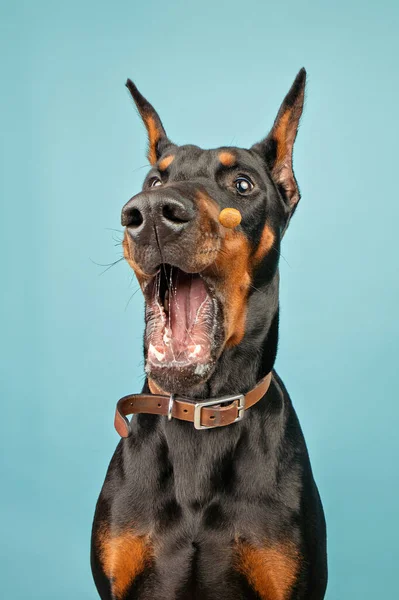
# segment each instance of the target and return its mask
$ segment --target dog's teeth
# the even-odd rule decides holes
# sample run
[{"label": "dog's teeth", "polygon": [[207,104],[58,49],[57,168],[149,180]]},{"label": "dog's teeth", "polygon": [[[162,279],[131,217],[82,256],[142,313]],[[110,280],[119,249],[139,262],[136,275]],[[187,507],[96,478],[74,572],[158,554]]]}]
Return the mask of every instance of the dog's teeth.
[{"label": "dog's teeth", "polygon": [[166,327],[164,333],[163,340],[165,345],[168,346],[172,340],[172,332],[170,328],[168,327]]},{"label": "dog's teeth", "polygon": [[189,357],[191,358],[195,357],[200,353],[202,348],[201,345],[197,344],[198,345],[191,345],[188,347],[189,353],[190,351]]},{"label": "dog's teeth", "polygon": [[149,347],[149,354],[150,354],[154,355],[157,359],[157,360],[161,362],[162,361],[165,359],[165,354],[161,352],[152,344],[150,344]]},{"label": "dog's teeth", "polygon": [[169,290],[166,290],[164,300],[164,308],[166,312],[169,312]]}]

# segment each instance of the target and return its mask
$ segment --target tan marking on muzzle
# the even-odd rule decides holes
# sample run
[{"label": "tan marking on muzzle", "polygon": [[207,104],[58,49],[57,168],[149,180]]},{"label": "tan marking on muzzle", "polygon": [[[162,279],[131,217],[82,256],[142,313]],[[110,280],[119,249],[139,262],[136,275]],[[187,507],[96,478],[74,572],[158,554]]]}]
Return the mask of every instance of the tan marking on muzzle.
[{"label": "tan marking on muzzle", "polygon": [[208,194],[200,192],[197,196],[200,213],[200,222],[202,230],[206,222],[209,229],[212,220],[213,226],[217,225],[217,230],[220,236],[221,244],[213,262],[203,272],[209,274],[215,281],[216,286],[224,299],[225,333],[226,346],[230,347],[239,344],[245,333],[247,307],[246,302],[251,281],[249,272],[251,248],[246,236],[241,232],[224,228],[219,224],[220,207]]},{"label": "tan marking on muzzle", "polygon": [[134,258],[134,246],[132,241],[127,231],[125,229],[124,237],[122,242],[122,246],[125,259],[133,270],[135,274],[141,288],[152,279],[152,276],[145,273],[142,270],[136,262]]},{"label": "tan marking on muzzle", "polygon": [[215,262],[216,267],[215,271],[223,274],[223,291],[225,299],[226,317],[226,343],[227,347],[235,346],[241,342],[245,334],[247,307],[247,300],[251,279],[249,271],[250,245],[246,237],[243,233],[232,230],[226,230],[221,250]]},{"label": "tan marking on muzzle", "polygon": [[254,263],[255,265],[261,261],[268,253],[272,247],[275,240],[275,235],[273,231],[267,223],[264,227],[258,247],[253,257]]}]

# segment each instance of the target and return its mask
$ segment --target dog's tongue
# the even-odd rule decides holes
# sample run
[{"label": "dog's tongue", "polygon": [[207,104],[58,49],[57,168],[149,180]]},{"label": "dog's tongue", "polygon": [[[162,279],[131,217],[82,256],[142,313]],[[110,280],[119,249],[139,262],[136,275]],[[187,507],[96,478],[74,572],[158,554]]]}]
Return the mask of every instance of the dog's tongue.
[{"label": "dog's tongue", "polygon": [[207,291],[203,281],[198,275],[192,274],[187,274],[179,271],[172,277],[172,288],[170,292],[169,303],[169,307],[170,327],[173,339],[177,342],[190,344],[190,333],[197,318],[198,313],[201,306],[208,297]]}]

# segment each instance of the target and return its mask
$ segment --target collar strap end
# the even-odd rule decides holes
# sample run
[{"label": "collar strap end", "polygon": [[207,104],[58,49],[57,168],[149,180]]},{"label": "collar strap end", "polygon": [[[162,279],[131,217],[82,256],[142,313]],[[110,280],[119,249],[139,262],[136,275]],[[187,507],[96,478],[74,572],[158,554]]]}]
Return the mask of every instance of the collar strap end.
[{"label": "collar strap end", "polygon": [[120,411],[119,407],[122,399],[118,403],[116,408],[114,422],[114,426],[117,432],[122,438],[126,438],[130,436],[132,432],[130,424],[128,420]]}]

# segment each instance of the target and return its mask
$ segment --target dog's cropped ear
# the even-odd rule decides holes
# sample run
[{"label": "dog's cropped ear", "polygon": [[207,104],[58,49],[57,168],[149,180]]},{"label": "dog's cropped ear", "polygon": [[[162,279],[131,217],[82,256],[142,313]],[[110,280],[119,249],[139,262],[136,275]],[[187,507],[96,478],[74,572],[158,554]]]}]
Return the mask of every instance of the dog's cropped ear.
[{"label": "dog's cropped ear", "polygon": [[303,67],[297,75],[280,108],[271,131],[266,138],[251,148],[256,151],[262,156],[266,163],[287,204],[290,211],[294,210],[300,198],[300,193],[293,170],[293,149],[303,108],[306,78],[306,72]]},{"label": "dog's cropped ear", "polygon": [[133,99],[147,129],[148,135],[148,151],[147,156],[151,165],[154,165],[160,157],[163,151],[172,143],[167,137],[160,118],[158,114],[150,103],[144,98],[135,85],[130,79],[128,79],[126,85]]}]

